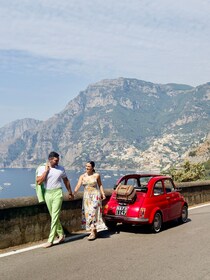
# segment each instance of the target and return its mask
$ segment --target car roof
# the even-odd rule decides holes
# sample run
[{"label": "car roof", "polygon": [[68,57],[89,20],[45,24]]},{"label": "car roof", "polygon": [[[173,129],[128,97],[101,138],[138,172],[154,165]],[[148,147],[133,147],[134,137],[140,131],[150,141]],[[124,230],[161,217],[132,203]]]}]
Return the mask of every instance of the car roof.
[{"label": "car roof", "polygon": [[117,183],[121,181],[126,178],[135,178],[150,177],[159,177],[158,179],[168,178],[172,178],[170,176],[166,176],[161,174],[147,173],[134,173],[132,174],[127,174],[123,176],[117,180]]}]

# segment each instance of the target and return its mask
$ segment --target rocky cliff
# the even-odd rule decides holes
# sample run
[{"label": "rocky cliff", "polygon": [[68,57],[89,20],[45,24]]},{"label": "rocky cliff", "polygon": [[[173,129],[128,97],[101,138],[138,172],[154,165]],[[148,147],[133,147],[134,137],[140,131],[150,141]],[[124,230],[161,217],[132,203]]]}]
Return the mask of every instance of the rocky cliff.
[{"label": "rocky cliff", "polygon": [[[210,83],[195,87],[185,85],[171,84],[161,85],[134,79],[119,78],[111,80],[104,80],[88,86],[86,90],[79,93],[79,95],[68,103],[64,110],[43,122],[30,119],[16,121],[0,129],[0,167],[34,167],[46,158],[51,149],[60,152],[62,164],[70,169],[81,168],[87,160],[94,160],[98,168],[151,170],[165,168],[173,164],[181,162],[186,158],[196,159],[197,149],[209,141],[208,136],[210,129]],[[199,153],[199,159],[208,158],[210,154],[208,147],[203,154]]]}]

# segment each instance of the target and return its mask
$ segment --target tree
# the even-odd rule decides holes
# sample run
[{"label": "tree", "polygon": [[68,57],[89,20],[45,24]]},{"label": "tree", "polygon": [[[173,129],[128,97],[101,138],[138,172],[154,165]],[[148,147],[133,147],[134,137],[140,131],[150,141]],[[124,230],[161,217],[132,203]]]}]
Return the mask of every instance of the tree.
[{"label": "tree", "polygon": [[179,168],[172,167],[169,171],[169,173],[172,177],[174,181],[181,182],[195,181],[206,178],[205,177],[205,168],[203,164],[199,163],[190,163],[189,161],[185,161]]}]

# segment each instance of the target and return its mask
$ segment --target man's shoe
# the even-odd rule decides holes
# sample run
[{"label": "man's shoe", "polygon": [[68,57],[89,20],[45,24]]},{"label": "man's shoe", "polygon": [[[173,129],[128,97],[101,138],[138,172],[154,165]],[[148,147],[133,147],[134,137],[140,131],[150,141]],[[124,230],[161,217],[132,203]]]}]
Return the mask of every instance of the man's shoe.
[{"label": "man's shoe", "polygon": [[48,242],[44,244],[43,247],[43,248],[47,248],[52,247],[53,243],[49,242]]},{"label": "man's shoe", "polygon": [[61,235],[58,240],[58,244],[60,244],[64,242],[65,240],[65,235]]}]

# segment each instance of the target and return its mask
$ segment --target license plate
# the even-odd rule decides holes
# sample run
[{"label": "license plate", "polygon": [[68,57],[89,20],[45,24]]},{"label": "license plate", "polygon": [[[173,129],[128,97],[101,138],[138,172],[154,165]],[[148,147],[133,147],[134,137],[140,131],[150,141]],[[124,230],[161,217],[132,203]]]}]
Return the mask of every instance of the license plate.
[{"label": "license plate", "polygon": [[125,206],[117,206],[116,213],[116,215],[126,215],[127,209],[127,207]]}]

